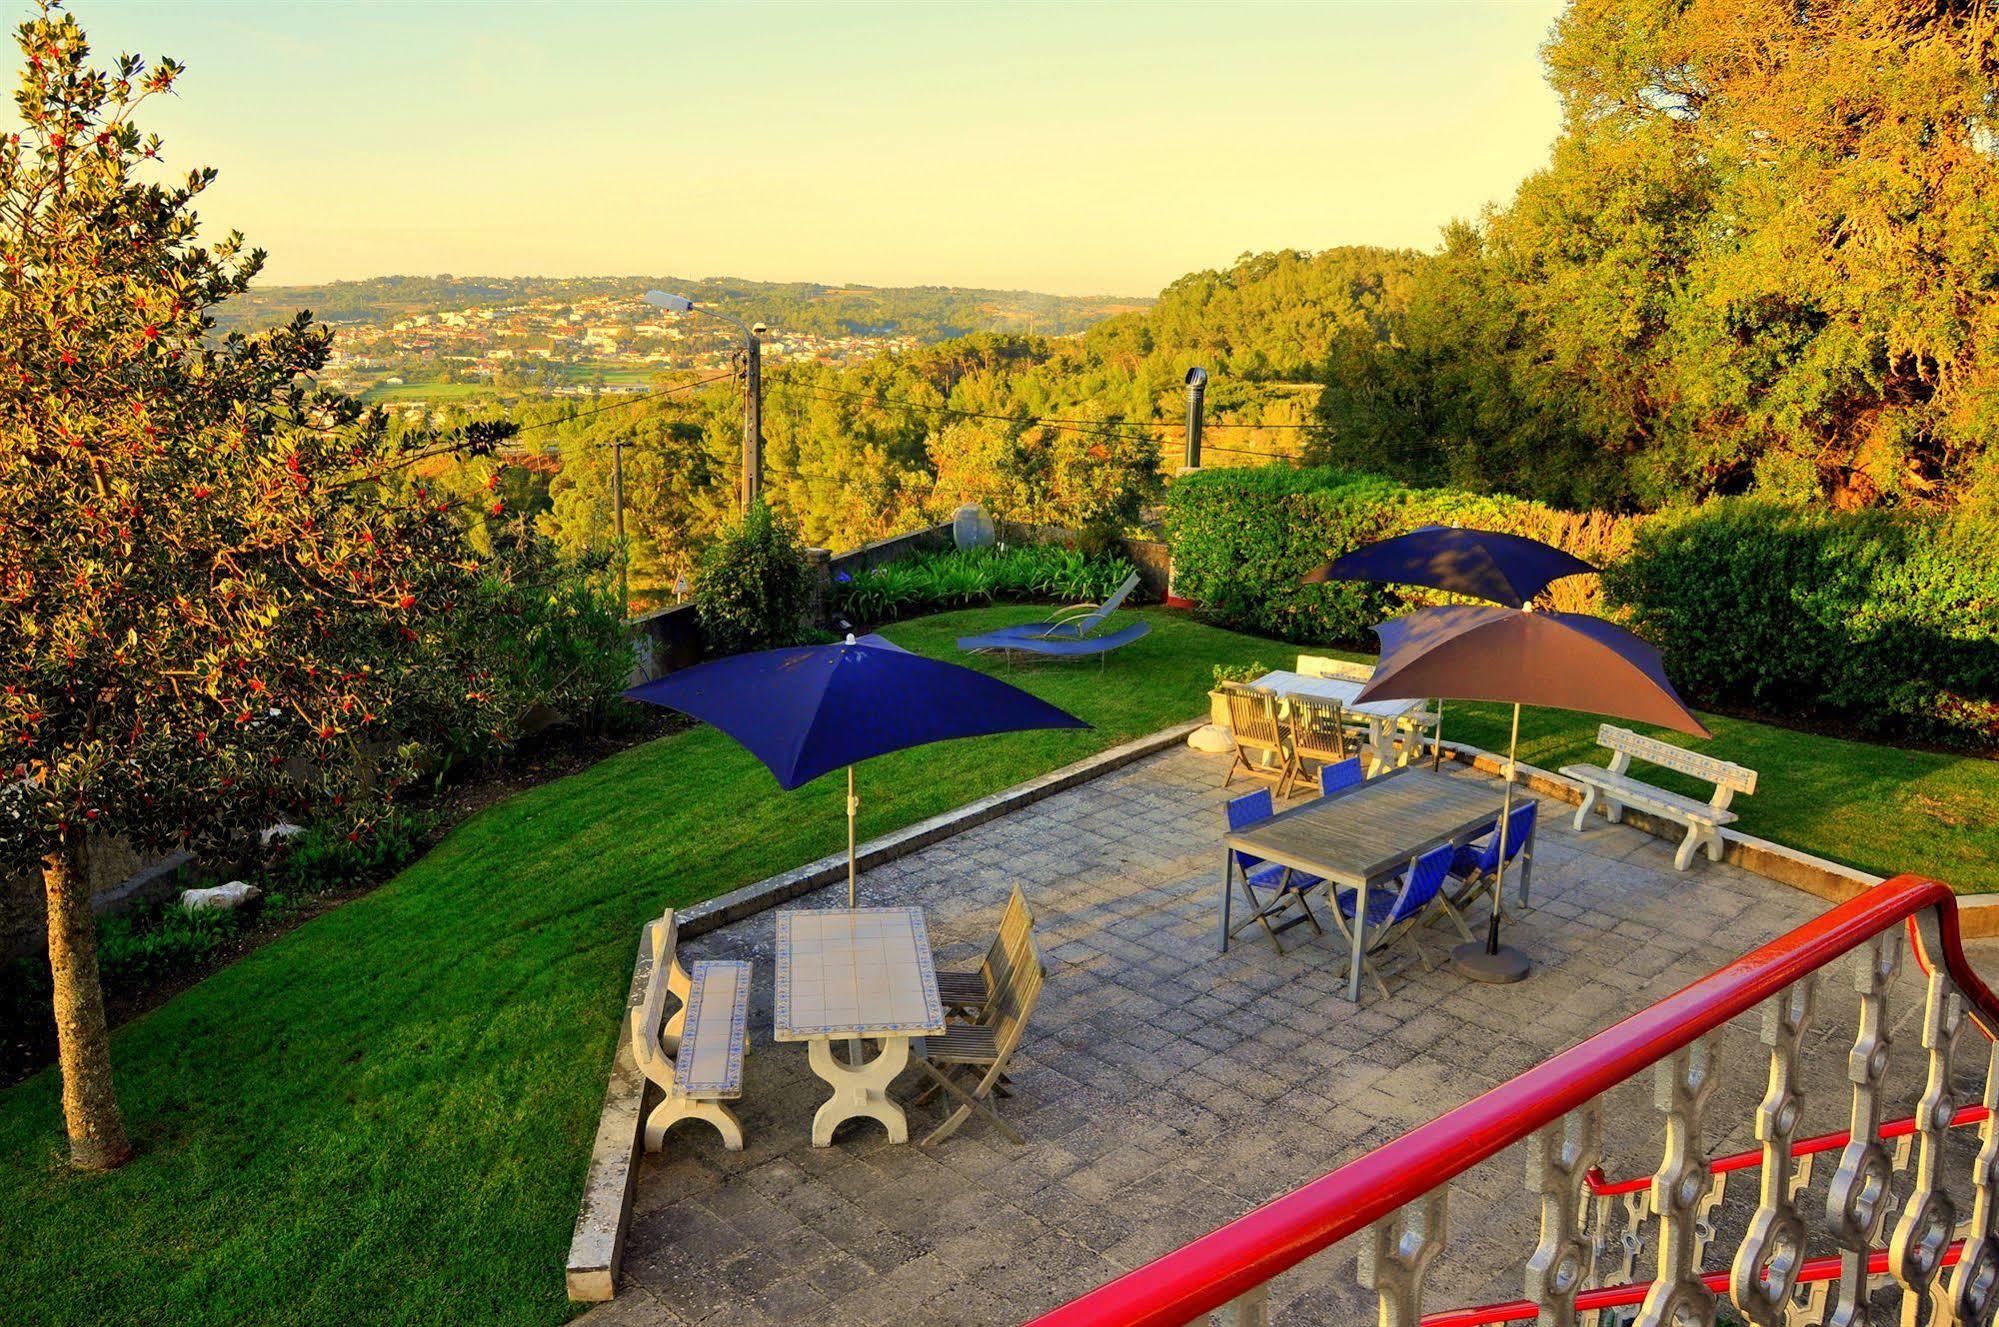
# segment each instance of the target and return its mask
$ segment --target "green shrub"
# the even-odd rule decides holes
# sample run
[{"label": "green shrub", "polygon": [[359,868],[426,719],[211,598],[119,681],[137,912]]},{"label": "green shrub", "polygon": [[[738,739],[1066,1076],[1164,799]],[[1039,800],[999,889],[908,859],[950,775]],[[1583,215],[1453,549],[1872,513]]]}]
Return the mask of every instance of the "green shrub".
[{"label": "green shrub", "polygon": [[1685,690],[1715,702],[1773,713],[1844,717],[1868,729],[1988,747],[1999,744],[1999,557],[1991,528],[1937,517],[1884,511],[1839,512],[1751,499],[1727,499],[1648,520],[1631,553],[1604,577],[1608,594],[1628,609],[1633,625],[1660,647],[1670,674]]},{"label": "green shrub", "polygon": [[[1637,518],[1567,512],[1519,499],[1442,490],[1411,489],[1384,479],[1329,469],[1269,467],[1211,470],[1179,478],[1168,491],[1167,522],[1177,593],[1197,602],[1205,615],[1227,626],[1284,639],[1316,643],[1372,644],[1369,626],[1408,607],[1444,601],[1448,597],[1420,589],[1344,582],[1302,585],[1307,572],[1357,547],[1428,524],[1457,524],[1524,534],[1554,544],[1600,566],[1628,549]],[[1602,604],[1593,578],[1581,578],[1556,585],[1553,606],[1574,611],[1601,611]]]},{"label": "green shrub", "polygon": [[133,993],[157,982],[199,968],[248,927],[254,912],[243,910],[191,912],[180,906],[177,896],[156,900],[100,919],[98,931],[100,973],[108,993]]},{"label": "green shrub", "polygon": [[840,578],[836,573],[833,589],[834,613],[857,624],[880,625],[906,616],[1001,601],[1102,601],[1132,573],[1133,565],[1124,557],[1092,557],[1076,549],[1055,545],[1020,545],[1004,548],[970,549],[921,554]]},{"label": "green shrub", "polygon": [[1260,661],[1253,661],[1245,664],[1216,664],[1212,670],[1213,685],[1217,689],[1226,683],[1248,683],[1272,671]]},{"label": "green shrub", "polygon": [[694,594],[708,652],[713,656],[777,647],[799,640],[808,604],[808,572],[804,552],[794,527],[760,501],[738,522],[722,532],[702,557]]},{"label": "green shrub", "polygon": [[293,837],[280,851],[265,877],[258,881],[271,893],[308,895],[387,879],[422,855],[428,845],[434,825],[433,817],[391,806],[369,809],[356,814],[322,819],[307,827],[304,833]]}]

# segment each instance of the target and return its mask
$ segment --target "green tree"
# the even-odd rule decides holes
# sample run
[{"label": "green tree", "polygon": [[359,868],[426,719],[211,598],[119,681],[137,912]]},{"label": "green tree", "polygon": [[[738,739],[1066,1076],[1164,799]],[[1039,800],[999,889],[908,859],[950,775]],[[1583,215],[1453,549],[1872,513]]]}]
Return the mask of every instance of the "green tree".
[{"label": "green tree", "polygon": [[1440,262],[1422,277],[1386,351],[1337,350],[1328,363],[1329,457],[1344,463],[1378,450],[1409,478],[1417,469],[1551,498],[1653,506],[1690,496],[1747,491],[1847,505],[1940,503],[1999,494],[1999,455],[1990,445],[1999,410],[1999,45],[1986,7],[1847,0],[1659,3],[1655,0],[1574,0],[1544,52],[1565,117],[1549,166],[1526,180],[1509,206],[1451,234]]},{"label": "green tree", "polygon": [[123,56],[100,71],[74,18],[45,9],[18,29],[26,65],[17,101],[24,131],[0,142],[0,659],[0,741],[9,765],[0,793],[0,860],[12,871],[39,866],[45,886],[64,1107],[73,1160],[86,1167],[113,1167],[130,1153],[113,1086],[85,855],[93,838],[120,835],[144,850],[230,845],[303,799],[349,785],[396,733],[440,727],[444,710],[477,711],[445,641],[452,611],[477,589],[451,505],[418,488],[416,502],[387,504],[377,477],[422,453],[390,454],[379,419],[313,385],[331,338],[304,318],[253,338],[207,343],[208,310],[246,285],[263,261],[236,236],[202,246],[191,204],[214,172],[155,183],[160,139],[141,135],[134,112],[174,86],[180,66]]}]

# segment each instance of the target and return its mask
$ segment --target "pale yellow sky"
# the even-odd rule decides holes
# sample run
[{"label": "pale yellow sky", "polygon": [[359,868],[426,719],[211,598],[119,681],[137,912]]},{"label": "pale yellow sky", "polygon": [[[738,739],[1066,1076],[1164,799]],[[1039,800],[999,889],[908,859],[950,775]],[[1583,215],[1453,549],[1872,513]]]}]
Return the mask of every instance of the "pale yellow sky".
[{"label": "pale yellow sky", "polygon": [[732,275],[771,280],[994,286],[1071,293],[1149,294],[1184,271],[1225,264],[1245,250],[1364,243],[1432,247],[1442,223],[1502,199],[1546,157],[1558,116],[1537,59],[1557,3],[948,5],[260,4],[71,0],[101,52],[170,53],[190,66],[177,101],[154,114],[176,167],[210,163],[222,172],[202,212],[271,251],[269,281],[302,282],[397,273]]}]

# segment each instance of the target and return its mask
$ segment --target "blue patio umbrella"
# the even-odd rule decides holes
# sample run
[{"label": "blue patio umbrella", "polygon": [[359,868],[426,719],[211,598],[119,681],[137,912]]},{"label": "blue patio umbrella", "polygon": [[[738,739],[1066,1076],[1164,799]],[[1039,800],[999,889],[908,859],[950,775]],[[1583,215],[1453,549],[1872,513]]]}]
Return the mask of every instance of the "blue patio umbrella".
[{"label": "blue patio umbrella", "polygon": [[629,689],[626,697],[676,709],[720,729],[751,752],[788,791],[842,766],[848,770],[849,903],[855,899],[855,821],[859,802],[854,790],[853,764],[873,756],[947,739],[1032,729],[1090,727],[1086,722],[1019,688],[975,670],[912,653],[874,634],[841,643],[745,653],[711,661]]},{"label": "blue patio umbrella", "polygon": [[1430,525],[1356,549],[1306,575],[1304,583],[1347,580],[1420,585],[1517,608],[1525,606],[1557,579],[1596,572],[1600,569],[1558,548],[1524,536],[1455,526]]},{"label": "blue patio umbrella", "polygon": [[1624,628],[1591,615],[1535,610],[1531,604],[1521,609],[1490,605],[1450,605],[1425,609],[1374,626],[1383,648],[1373,677],[1358,693],[1355,703],[1394,698],[1441,698],[1511,702],[1513,709],[1502,814],[1498,823],[1498,861],[1487,941],[1458,947],[1452,958],[1460,971],[1484,981],[1517,981],[1525,976],[1530,966],[1520,951],[1499,944],[1502,885],[1506,866],[1521,705],[1526,704],[1599,714],[1653,724],[1704,737],[1710,732],[1676,694],[1653,647]]},{"label": "blue patio umbrella", "polygon": [[[1427,525],[1394,537],[1368,544],[1306,574],[1302,583],[1315,584],[1335,580],[1365,581],[1417,585],[1519,608],[1527,606],[1554,581],[1576,575],[1598,573],[1597,567],[1551,545],[1524,536],[1457,526]],[[1439,703],[1432,766],[1436,770],[1441,759],[1442,707]]]}]

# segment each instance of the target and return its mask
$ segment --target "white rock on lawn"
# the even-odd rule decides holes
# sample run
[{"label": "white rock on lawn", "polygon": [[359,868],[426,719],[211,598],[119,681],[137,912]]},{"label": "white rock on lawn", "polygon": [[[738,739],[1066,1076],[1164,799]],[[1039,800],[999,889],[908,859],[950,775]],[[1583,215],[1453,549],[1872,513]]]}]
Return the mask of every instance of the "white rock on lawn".
[{"label": "white rock on lawn", "polygon": [[181,906],[187,911],[221,910],[233,910],[261,897],[262,891],[256,886],[240,880],[209,888],[184,890],[180,897]]},{"label": "white rock on lawn", "polygon": [[1227,753],[1235,748],[1230,729],[1209,723],[1193,731],[1187,739],[1189,747],[1197,751],[1213,754]]}]

